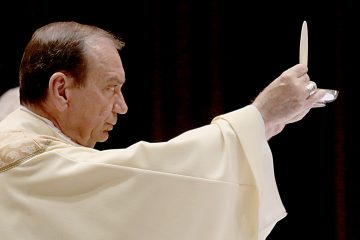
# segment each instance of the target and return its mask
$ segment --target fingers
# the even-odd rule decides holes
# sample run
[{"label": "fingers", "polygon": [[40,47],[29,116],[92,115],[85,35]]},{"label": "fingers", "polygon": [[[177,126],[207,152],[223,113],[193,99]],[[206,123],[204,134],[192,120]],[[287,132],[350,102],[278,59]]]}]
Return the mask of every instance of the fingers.
[{"label": "fingers", "polygon": [[315,93],[317,89],[317,86],[315,82],[311,81],[309,81],[309,82],[305,87],[308,92],[309,97]]},{"label": "fingers", "polygon": [[292,67],[284,71],[283,74],[289,74],[287,73],[295,74],[296,77],[300,77],[307,73],[308,71],[308,69],[306,65],[304,64],[297,64]]},{"label": "fingers", "polygon": [[306,99],[307,103],[308,106],[312,106],[314,108],[320,107],[324,107],[326,105],[320,100],[326,95],[327,91],[325,89],[321,89],[317,88],[315,92],[310,96]]},{"label": "fingers", "polygon": [[[317,89],[305,100],[306,104],[304,106],[303,110],[298,114],[290,119],[287,123],[287,124],[292,123],[299,121],[305,117],[309,112],[312,108],[316,108],[323,107],[326,105],[320,101],[326,93],[326,90],[324,89]],[[305,90],[308,91],[308,89]]]}]

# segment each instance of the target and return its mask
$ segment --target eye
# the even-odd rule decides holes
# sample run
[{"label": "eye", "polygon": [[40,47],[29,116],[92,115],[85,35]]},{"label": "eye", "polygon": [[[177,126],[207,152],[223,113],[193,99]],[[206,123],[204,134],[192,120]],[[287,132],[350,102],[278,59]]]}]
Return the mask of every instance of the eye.
[{"label": "eye", "polygon": [[107,91],[114,93],[116,92],[119,87],[119,85],[113,85],[108,87],[107,86]]}]

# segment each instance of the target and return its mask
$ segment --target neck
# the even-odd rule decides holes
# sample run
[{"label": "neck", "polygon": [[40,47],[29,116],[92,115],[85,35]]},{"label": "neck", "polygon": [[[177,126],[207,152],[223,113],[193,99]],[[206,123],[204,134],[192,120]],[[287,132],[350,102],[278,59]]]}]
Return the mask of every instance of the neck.
[{"label": "neck", "polygon": [[53,123],[55,127],[61,130],[60,125],[57,120],[56,114],[53,111],[47,110],[52,108],[48,108],[46,104],[24,104],[25,107],[36,114],[47,119]]}]

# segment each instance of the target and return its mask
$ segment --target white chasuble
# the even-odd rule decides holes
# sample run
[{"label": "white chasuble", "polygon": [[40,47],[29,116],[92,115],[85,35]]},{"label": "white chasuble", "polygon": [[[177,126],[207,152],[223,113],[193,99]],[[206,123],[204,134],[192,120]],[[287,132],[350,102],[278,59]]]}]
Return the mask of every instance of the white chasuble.
[{"label": "white chasuble", "polygon": [[68,239],[105,240],[264,240],[276,223],[286,215],[275,181],[272,155],[265,137],[264,124],[260,114],[254,106],[250,105],[243,108],[217,117],[208,125],[188,131],[166,142],[152,143],[141,141],[123,149],[97,150],[80,146],[60,134],[43,119],[23,109],[19,109],[12,113],[0,123],[0,239],[5,240],[15,239],[40,240]]}]

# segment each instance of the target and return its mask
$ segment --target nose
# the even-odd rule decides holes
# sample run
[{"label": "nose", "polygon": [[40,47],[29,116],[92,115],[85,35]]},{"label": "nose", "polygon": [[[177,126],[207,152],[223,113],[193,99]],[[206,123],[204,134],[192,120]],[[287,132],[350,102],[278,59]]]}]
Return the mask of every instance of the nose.
[{"label": "nose", "polygon": [[115,97],[115,100],[113,106],[113,112],[119,114],[124,114],[128,111],[128,107],[122,94],[122,92]]}]

